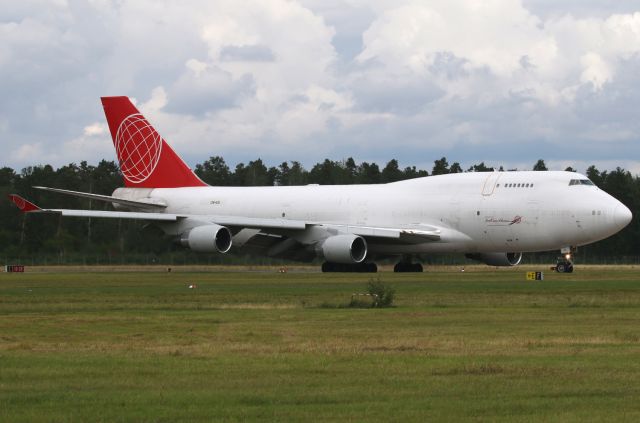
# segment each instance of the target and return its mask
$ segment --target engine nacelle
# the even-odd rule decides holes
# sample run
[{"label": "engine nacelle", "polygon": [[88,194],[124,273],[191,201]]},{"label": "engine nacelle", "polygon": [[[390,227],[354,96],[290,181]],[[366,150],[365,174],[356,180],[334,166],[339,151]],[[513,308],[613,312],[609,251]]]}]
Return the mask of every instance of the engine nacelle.
[{"label": "engine nacelle", "polygon": [[329,237],[323,241],[318,252],[329,262],[349,264],[354,263],[359,263],[363,262],[367,254],[367,243],[361,236],[349,234],[337,235]]},{"label": "engine nacelle", "polygon": [[181,236],[181,244],[197,252],[203,252],[208,253],[213,252],[224,253],[228,252],[232,244],[232,235],[229,229],[219,225],[212,224],[210,225],[204,225],[195,227]]},{"label": "engine nacelle", "polygon": [[466,257],[475,260],[480,261],[488,265],[493,266],[516,266],[521,262],[522,258],[522,253],[479,253],[477,254],[467,254]]}]

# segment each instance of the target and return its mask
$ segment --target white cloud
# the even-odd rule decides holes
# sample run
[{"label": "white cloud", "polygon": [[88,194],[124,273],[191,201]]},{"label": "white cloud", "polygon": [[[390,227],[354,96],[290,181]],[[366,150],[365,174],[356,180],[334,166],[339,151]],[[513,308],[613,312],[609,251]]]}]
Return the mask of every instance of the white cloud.
[{"label": "white cloud", "polygon": [[591,83],[597,90],[602,89],[603,84],[604,84],[612,79],[612,71],[609,65],[598,54],[590,52],[581,57],[581,65],[584,67],[579,80],[584,83]]},{"label": "white cloud", "polygon": [[[463,1],[453,2],[406,2],[383,11],[364,34],[364,49],[358,57],[359,62],[375,61],[381,63],[386,74],[397,75],[415,79],[427,73],[443,89],[455,98],[477,96],[482,85],[487,83],[487,73],[496,80],[494,96],[498,98],[514,91],[524,91],[550,105],[555,105],[581,84],[592,84],[597,90],[613,78],[617,61],[640,52],[640,13],[629,15],[614,15],[606,19],[576,19],[568,15],[544,22],[530,12],[517,0],[499,0],[488,2]],[[458,59],[458,74],[465,74],[466,78],[443,78],[434,71],[443,55]]]},{"label": "white cloud", "polygon": [[545,0],[450,0],[343,0],[195,1],[188,4],[147,0],[129,2],[95,0],[88,2],[13,2],[0,10],[0,127],[3,143],[11,152],[2,165],[17,167],[50,160],[59,165],[72,160],[112,158],[111,145],[98,98],[102,95],[128,95],[139,100],[139,107],[191,164],[215,154],[246,161],[260,156],[278,162],[297,159],[311,165],[327,156],[334,158],[353,157],[384,162],[395,156],[408,164],[428,162],[446,155],[451,161],[478,162],[489,157],[507,163],[533,162],[530,155],[560,162],[568,156],[588,162],[590,156],[602,161],[640,157],[640,125],[635,112],[640,106],[640,6],[615,6],[600,0],[571,1],[564,6]]},{"label": "white cloud", "polygon": [[15,150],[10,153],[11,160],[13,160],[35,164],[40,164],[40,160],[42,156],[43,151],[42,147],[40,143],[34,144],[24,144],[20,146]]},{"label": "white cloud", "polygon": [[526,55],[538,66],[544,65],[549,49],[541,49],[539,44],[546,42],[545,37],[539,37],[539,19],[524,9],[518,1],[493,1],[483,2],[471,1],[441,2],[428,1],[424,2],[401,2],[399,7],[385,9],[364,34],[365,47],[358,60],[378,59],[388,66],[408,68],[419,73],[432,64],[436,54],[440,52],[451,52],[454,56],[467,58],[466,67],[473,69],[488,68],[497,75],[508,76],[521,69],[521,58]]},{"label": "white cloud", "polygon": [[97,154],[106,159],[111,160],[115,160],[115,152],[113,148],[113,144],[109,135],[103,132],[99,134],[93,134],[81,136],[64,142],[63,147],[59,153],[50,155],[50,160],[54,160],[60,163],[66,164],[71,163],[78,163],[82,161],[86,161],[89,156]]},{"label": "white cloud", "polygon": [[91,136],[102,135],[106,133],[108,128],[106,124],[101,122],[96,122],[92,124],[84,127],[84,135],[87,136]]},{"label": "white cloud", "polygon": [[144,103],[140,105],[140,109],[146,113],[152,114],[161,110],[166,106],[168,102],[167,95],[164,88],[161,86],[154,88],[151,92],[151,98]]}]

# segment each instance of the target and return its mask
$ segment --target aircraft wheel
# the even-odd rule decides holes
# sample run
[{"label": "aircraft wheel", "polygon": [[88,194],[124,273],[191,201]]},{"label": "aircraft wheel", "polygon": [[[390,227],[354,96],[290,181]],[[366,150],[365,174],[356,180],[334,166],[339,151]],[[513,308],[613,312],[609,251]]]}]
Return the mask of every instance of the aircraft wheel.
[{"label": "aircraft wheel", "polygon": [[394,272],[398,273],[411,272],[416,273],[423,272],[423,266],[419,263],[414,263],[398,262],[394,267]]},{"label": "aircraft wheel", "polygon": [[324,262],[321,267],[321,272],[346,272],[373,273],[377,273],[377,265],[374,263],[366,263],[346,264],[340,263]]}]

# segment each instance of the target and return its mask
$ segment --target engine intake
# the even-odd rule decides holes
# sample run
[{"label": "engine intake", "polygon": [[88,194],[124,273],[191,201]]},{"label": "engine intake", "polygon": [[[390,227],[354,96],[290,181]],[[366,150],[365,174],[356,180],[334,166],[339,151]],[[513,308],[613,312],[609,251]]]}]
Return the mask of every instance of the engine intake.
[{"label": "engine intake", "polygon": [[211,253],[210,252],[224,253],[228,252],[232,245],[232,235],[229,229],[219,225],[212,224],[210,225],[198,226],[185,233],[181,238],[181,244],[197,252]]},{"label": "engine intake", "polygon": [[352,263],[359,263],[363,262],[367,254],[367,244],[364,238],[356,235],[346,234],[332,236],[324,240],[320,247],[319,252],[328,262],[349,264]]},{"label": "engine intake", "polygon": [[516,266],[521,262],[522,258],[522,253],[479,253],[477,254],[467,254],[466,257],[475,260],[480,261],[488,265],[493,266]]}]

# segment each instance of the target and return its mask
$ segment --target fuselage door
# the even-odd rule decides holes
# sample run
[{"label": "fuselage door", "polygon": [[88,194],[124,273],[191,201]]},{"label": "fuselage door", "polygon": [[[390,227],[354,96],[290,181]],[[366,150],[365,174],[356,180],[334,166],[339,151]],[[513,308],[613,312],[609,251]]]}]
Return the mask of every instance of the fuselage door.
[{"label": "fuselage door", "polygon": [[484,196],[488,196],[492,195],[495,189],[497,181],[498,181],[501,175],[501,172],[493,172],[489,173],[484,183],[484,185],[482,191],[482,195]]}]

